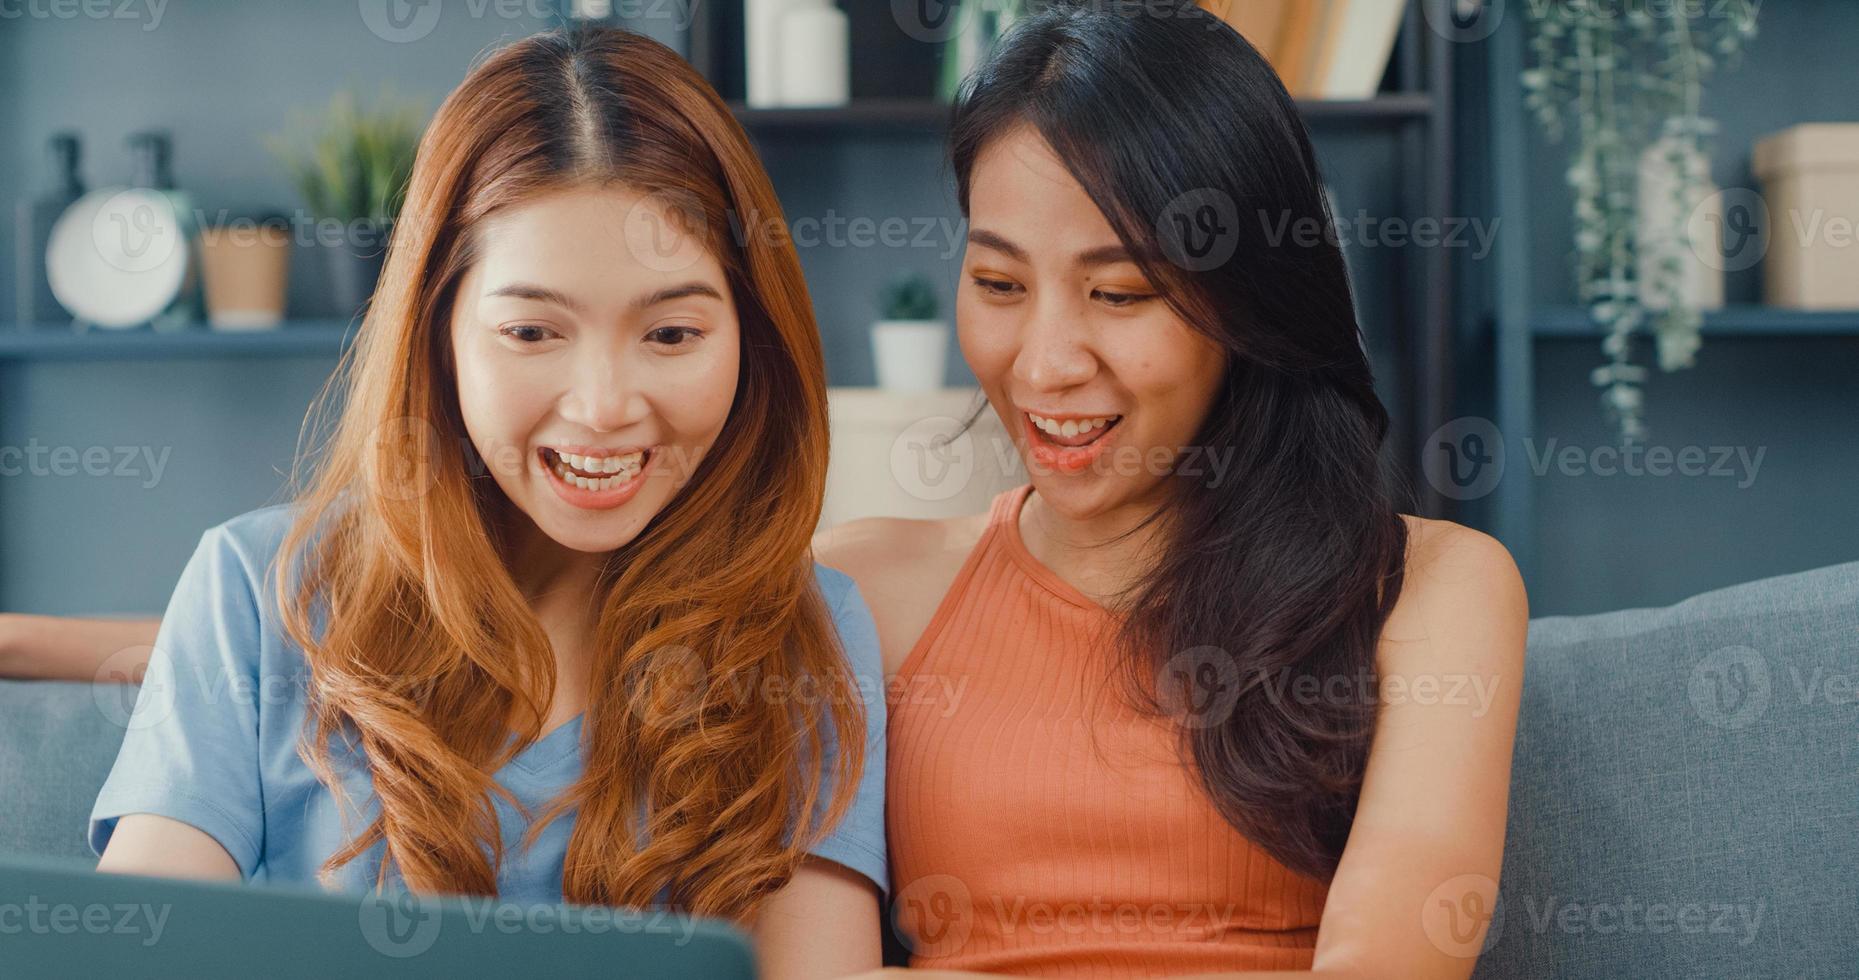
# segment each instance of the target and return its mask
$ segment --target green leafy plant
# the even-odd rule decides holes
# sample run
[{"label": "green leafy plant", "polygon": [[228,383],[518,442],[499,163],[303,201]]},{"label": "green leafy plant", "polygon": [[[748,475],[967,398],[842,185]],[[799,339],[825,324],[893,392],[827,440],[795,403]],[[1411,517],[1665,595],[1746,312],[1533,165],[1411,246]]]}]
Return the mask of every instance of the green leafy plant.
[{"label": "green leafy plant", "polygon": [[[1701,311],[1674,286],[1681,257],[1668,251],[1687,240],[1684,227],[1660,230],[1658,243],[1639,242],[1638,165],[1642,154],[1654,143],[1679,174],[1672,188],[1676,220],[1684,223],[1709,176],[1684,163],[1699,157],[1716,124],[1700,114],[1703,80],[1721,59],[1735,59],[1756,32],[1756,4],[1668,5],[1659,11],[1642,4],[1601,4],[1577,0],[1549,0],[1525,5],[1530,20],[1532,65],[1521,76],[1527,103],[1552,141],[1560,141],[1571,127],[1576,134],[1566,179],[1574,195],[1574,259],[1578,296],[1595,322],[1607,331],[1602,348],[1610,360],[1592,373],[1622,443],[1640,442],[1645,436],[1642,387],[1647,368],[1632,363],[1631,342],[1634,332],[1645,329],[1656,337],[1660,367],[1664,372],[1691,366],[1700,344]],[[1642,249],[1660,275],[1650,284],[1659,301],[1655,310],[1642,303],[1638,267]]]},{"label": "green leafy plant", "polygon": [[925,275],[912,273],[898,278],[886,287],[881,297],[880,303],[883,319],[897,321],[919,321],[936,319],[939,309],[939,302],[932,282]]},{"label": "green leafy plant", "polygon": [[318,219],[334,219],[346,224],[360,222],[386,226],[397,218],[424,125],[425,111],[422,105],[385,96],[375,108],[363,110],[353,92],[338,93],[321,116],[295,111],[288,132],[264,136],[265,146],[284,164],[305,204]]}]

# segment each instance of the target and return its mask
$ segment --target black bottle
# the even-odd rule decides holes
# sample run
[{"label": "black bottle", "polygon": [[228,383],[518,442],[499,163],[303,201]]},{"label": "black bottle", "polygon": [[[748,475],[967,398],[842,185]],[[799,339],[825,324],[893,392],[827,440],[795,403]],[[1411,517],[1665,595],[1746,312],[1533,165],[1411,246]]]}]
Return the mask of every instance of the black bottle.
[{"label": "black bottle", "polygon": [[201,253],[197,217],[190,195],[176,189],[171,170],[171,139],[166,131],[150,130],[132,134],[128,139],[132,160],[132,187],[162,191],[169,198],[179,221],[186,254],[186,270],[181,290],[168,307],[154,317],[151,323],[156,330],[190,329],[199,325],[204,321],[201,267]]},{"label": "black bottle", "polygon": [[59,216],[87,191],[79,171],[81,152],[79,135],[73,131],[60,131],[49,138],[47,159],[49,179],[46,191],[37,197],[22,198],[16,206],[15,273],[16,302],[14,314],[15,326],[20,329],[51,325],[69,325],[73,316],[60,305],[52,292],[46,270],[46,256],[52,228]]}]

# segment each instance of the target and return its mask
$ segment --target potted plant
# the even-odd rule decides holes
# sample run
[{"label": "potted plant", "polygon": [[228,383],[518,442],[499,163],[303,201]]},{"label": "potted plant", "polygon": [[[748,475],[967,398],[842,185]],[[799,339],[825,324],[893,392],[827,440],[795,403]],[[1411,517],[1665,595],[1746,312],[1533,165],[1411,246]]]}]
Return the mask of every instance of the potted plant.
[{"label": "potted plant", "polygon": [[321,118],[298,116],[291,130],[300,135],[274,134],[265,138],[266,146],[283,162],[317,226],[316,237],[327,259],[331,291],[337,306],[346,313],[359,309],[370,297],[380,273],[393,223],[398,217],[426,116],[423,106],[385,96],[375,108],[363,110],[352,92],[338,92]]},{"label": "potted plant", "polygon": [[1701,310],[1720,302],[1723,259],[1708,209],[1721,203],[1709,183],[1708,139],[1716,127],[1701,111],[1703,80],[1720,61],[1733,60],[1756,34],[1756,5],[1728,5],[1708,12],[1681,4],[1662,12],[1558,0],[1527,5],[1532,65],[1521,75],[1527,103],[1553,142],[1574,131],[1566,177],[1574,198],[1574,270],[1579,300],[1606,335],[1601,346],[1608,360],[1591,373],[1623,444],[1642,442],[1647,434],[1642,398],[1647,368],[1633,362],[1631,343],[1635,333],[1650,332],[1656,340],[1658,365],[1666,372],[1691,366],[1700,345]]},{"label": "potted plant", "polygon": [[922,274],[912,273],[897,278],[886,287],[880,298],[881,319],[872,328],[872,340],[879,386],[889,391],[916,392],[938,390],[943,384],[949,339],[949,327],[938,318],[939,304],[934,285]]}]

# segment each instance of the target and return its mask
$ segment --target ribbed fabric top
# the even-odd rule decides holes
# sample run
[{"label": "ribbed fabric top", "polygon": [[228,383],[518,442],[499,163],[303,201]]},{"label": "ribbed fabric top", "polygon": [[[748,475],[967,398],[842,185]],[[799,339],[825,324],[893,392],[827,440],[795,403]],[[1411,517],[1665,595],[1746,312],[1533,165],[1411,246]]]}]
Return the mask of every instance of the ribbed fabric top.
[{"label": "ribbed fabric top", "polygon": [[1288,870],[1231,827],[1216,811],[1185,764],[1173,724],[1136,709],[1114,657],[1112,615],[1037,561],[1021,540],[1017,518],[1033,487],[1027,484],[994,499],[987,528],[891,686],[888,732],[888,826],[897,922],[915,966],[1049,977],[1113,977],[1224,970],[1308,969],[1328,886]]}]

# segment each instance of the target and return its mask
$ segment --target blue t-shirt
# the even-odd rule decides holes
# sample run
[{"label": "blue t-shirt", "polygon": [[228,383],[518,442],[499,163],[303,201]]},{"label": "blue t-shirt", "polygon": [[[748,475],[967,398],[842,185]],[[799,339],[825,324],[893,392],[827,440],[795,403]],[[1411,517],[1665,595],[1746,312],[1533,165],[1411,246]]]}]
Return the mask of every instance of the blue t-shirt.
[{"label": "blue t-shirt", "polygon": [[[349,822],[345,825],[334,797],[297,753],[307,716],[308,662],[281,629],[267,574],[296,511],[286,504],[244,514],[206,532],[180,579],[163,620],[119,755],[90,816],[88,840],[100,856],[121,815],[150,812],[186,823],[211,836],[233,857],[246,881],[313,885],[324,860],[367,827],[379,810],[363,758],[339,732],[328,743],[344,783]],[[884,829],[885,721],[881,661],[873,618],[850,578],[817,564],[814,570],[857,680],[867,719],[867,761],[852,807],[838,826],[810,852],[857,871],[885,890],[888,882]],[[527,852],[519,846],[529,823],[506,802],[493,795],[506,850],[498,880],[500,900],[551,905],[562,901],[561,879],[573,811],[550,823]],[[580,716],[543,735],[494,776],[536,816],[581,775]],[[368,853],[340,868],[334,888],[355,892],[372,890],[385,848],[378,841]],[[390,868],[389,887],[401,885]]]}]

